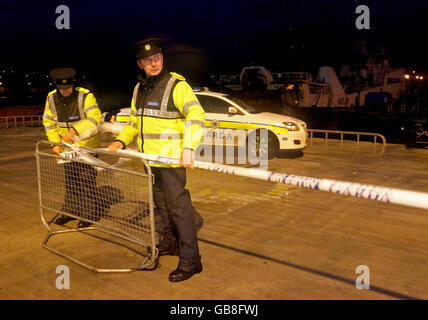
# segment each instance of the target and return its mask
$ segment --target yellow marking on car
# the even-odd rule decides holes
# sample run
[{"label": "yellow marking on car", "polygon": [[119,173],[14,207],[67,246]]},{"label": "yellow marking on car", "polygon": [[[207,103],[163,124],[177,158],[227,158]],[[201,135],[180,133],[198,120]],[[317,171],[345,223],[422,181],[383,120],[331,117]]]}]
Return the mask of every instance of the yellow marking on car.
[{"label": "yellow marking on car", "polygon": [[[216,128],[223,129],[240,129],[249,130],[253,129],[266,128],[271,130],[279,134],[286,134],[288,133],[288,129],[279,127],[277,126],[258,124],[241,122],[235,122],[216,120],[219,124],[220,125]],[[205,122],[205,127],[212,127],[211,122],[213,121],[208,120],[206,121]]]}]

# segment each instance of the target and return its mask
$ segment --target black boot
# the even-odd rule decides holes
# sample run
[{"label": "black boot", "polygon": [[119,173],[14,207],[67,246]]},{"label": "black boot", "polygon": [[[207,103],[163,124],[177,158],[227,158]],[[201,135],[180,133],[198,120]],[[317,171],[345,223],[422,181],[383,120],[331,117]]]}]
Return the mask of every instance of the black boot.
[{"label": "black boot", "polygon": [[61,216],[57,218],[54,222],[55,222],[55,224],[59,225],[63,225],[70,221],[76,220],[77,219],[69,216],[63,215],[61,215]]},{"label": "black boot", "polygon": [[172,282],[178,282],[186,280],[193,276],[195,274],[202,272],[203,268],[201,263],[198,263],[191,269],[187,271],[183,270],[182,270],[178,268],[169,274],[169,281]]},{"label": "black boot", "polygon": [[91,226],[93,223],[85,221],[81,221],[83,220],[79,221],[78,226],[78,228],[83,228]]}]

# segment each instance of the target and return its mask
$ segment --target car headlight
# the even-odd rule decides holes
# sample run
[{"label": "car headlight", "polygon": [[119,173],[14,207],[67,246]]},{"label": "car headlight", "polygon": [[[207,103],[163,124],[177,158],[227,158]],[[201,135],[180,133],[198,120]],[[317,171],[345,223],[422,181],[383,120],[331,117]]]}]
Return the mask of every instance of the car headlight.
[{"label": "car headlight", "polygon": [[292,122],[283,122],[283,123],[285,127],[286,128],[290,131],[299,131],[299,127],[296,123]]}]

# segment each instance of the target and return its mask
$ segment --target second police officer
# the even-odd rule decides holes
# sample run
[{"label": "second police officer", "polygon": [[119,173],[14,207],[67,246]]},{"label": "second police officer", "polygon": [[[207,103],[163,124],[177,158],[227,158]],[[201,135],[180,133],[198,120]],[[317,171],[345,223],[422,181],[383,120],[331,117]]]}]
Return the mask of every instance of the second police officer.
[{"label": "second police officer", "polygon": [[[43,117],[43,122],[48,140],[57,143],[63,141],[97,149],[100,141],[98,127],[101,117],[101,112],[94,95],[87,89],[75,85],[75,79],[76,71],[72,68],[55,68],[50,73],[57,88],[49,93],[47,97]],[[85,218],[79,222],[78,227],[85,227],[91,224],[88,220],[97,220],[101,204],[97,204],[95,197],[97,188],[96,183],[97,172],[93,167],[77,162],[64,163],[65,187],[64,204],[61,211],[66,213]],[[77,218],[67,215],[62,215],[54,221],[59,226]],[[64,151],[60,145],[53,146],[53,152],[58,155]]]}]

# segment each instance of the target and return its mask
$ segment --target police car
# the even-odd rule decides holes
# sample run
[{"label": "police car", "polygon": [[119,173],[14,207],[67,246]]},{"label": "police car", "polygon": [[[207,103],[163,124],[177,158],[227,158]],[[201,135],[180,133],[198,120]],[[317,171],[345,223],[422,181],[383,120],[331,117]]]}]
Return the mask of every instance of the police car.
[{"label": "police car", "polygon": [[[206,128],[205,136],[201,144],[205,146],[210,145],[217,145],[221,143],[226,146],[242,147],[246,147],[248,152],[258,157],[266,157],[269,159],[273,158],[279,151],[292,150],[303,150],[307,145],[307,140],[308,136],[306,123],[298,119],[284,115],[266,112],[260,112],[248,105],[244,102],[230,95],[216,92],[209,91],[205,88],[194,88],[195,94],[206,113],[205,129]],[[105,117],[106,122],[113,122],[117,124],[123,125],[127,123],[129,116],[130,108],[124,108],[110,118]],[[114,135],[119,133],[112,132]]]},{"label": "police car", "polygon": [[[205,89],[194,89],[196,95],[206,113],[206,120],[205,124],[206,130],[205,137],[202,144],[206,145],[218,143],[219,139],[223,139],[225,145],[233,145],[239,147],[246,146],[249,152],[261,157],[266,156],[270,159],[274,157],[279,151],[286,150],[303,150],[307,145],[307,140],[308,136],[306,123],[298,119],[289,116],[266,112],[260,112],[255,109],[244,102],[230,95],[226,94],[208,91]],[[240,138],[243,135],[238,135],[237,131],[245,135],[245,139]],[[254,139],[250,139],[253,135]]]}]

